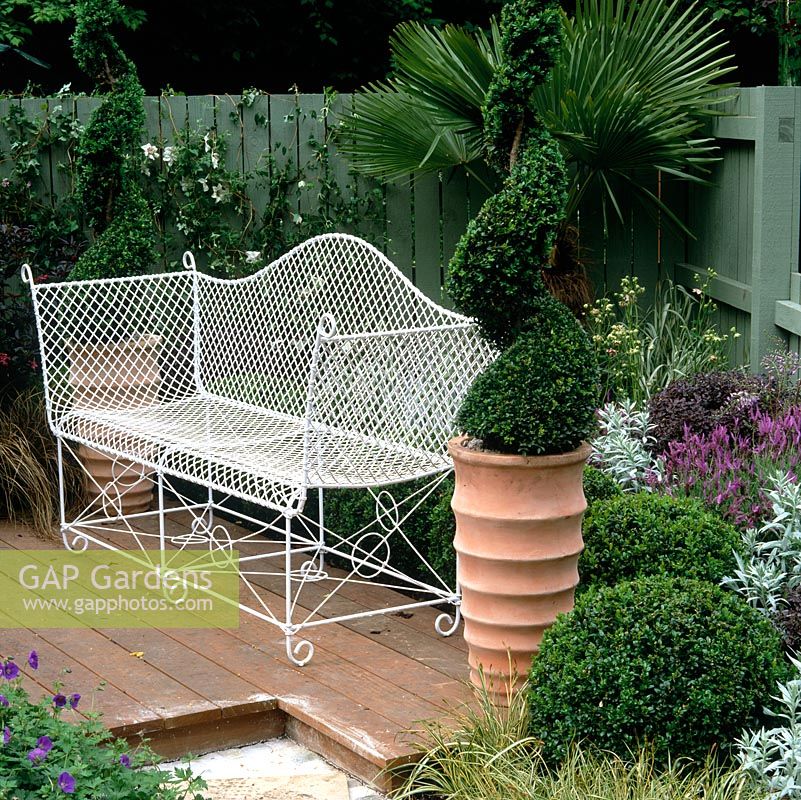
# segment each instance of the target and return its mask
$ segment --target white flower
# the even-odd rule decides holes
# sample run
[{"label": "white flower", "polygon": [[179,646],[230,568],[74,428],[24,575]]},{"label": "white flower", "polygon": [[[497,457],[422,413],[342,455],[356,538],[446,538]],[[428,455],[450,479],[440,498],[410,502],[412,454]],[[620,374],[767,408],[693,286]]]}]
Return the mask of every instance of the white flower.
[{"label": "white flower", "polygon": [[181,178],[180,184],[181,188],[184,193],[188,193],[190,191],[192,184],[189,179],[184,177],[185,178]]},{"label": "white flower", "polygon": [[155,160],[158,156],[158,147],[150,143],[141,146],[145,157],[150,160]]},{"label": "white flower", "polygon": [[68,82],[61,87],[56,94],[61,100],[64,96],[71,94],[71,82]]},{"label": "white flower", "polygon": [[301,224],[303,220],[301,215],[297,213],[293,213],[292,215],[292,219],[295,224]]},{"label": "white flower", "polygon": [[261,251],[245,251],[246,259],[246,263],[250,264],[257,263],[261,256]]},{"label": "white flower", "polygon": [[165,164],[171,164],[175,161],[174,152],[174,146],[165,146],[163,150],[162,158]]},{"label": "white flower", "polygon": [[212,152],[211,155],[211,160],[212,168],[215,169],[219,166],[219,156],[216,152]]},{"label": "white flower", "polygon": [[220,182],[214,185],[212,192],[212,198],[218,203],[225,200],[228,195],[228,193]]},{"label": "white flower", "polygon": [[700,296],[703,294],[703,290],[700,287],[696,287],[692,289],[692,293],[697,295]]},{"label": "white flower", "polygon": [[204,192],[205,192],[209,191],[208,182],[207,183],[207,178],[202,178],[198,180],[198,182],[201,186]]},{"label": "white flower", "polygon": [[303,180],[299,180],[297,186],[301,189],[305,187],[306,186],[306,182]]},{"label": "white flower", "polygon": [[211,136],[210,131],[203,136],[205,152],[209,152],[211,150],[211,146],[209,142],[210,134]]}]

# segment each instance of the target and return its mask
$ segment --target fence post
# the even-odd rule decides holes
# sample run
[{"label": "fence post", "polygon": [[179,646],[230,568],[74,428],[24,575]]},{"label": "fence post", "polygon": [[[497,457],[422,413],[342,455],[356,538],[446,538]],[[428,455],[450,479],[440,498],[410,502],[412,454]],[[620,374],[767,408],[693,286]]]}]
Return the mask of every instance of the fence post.
[{"label": "fence post", "polygon": [[799,202],[801,167],[799,160],[799,121],[795,110],[797,90],[791,87],[760,87],[752,91],[752,112],[756,119],[754,161],[754,175],[752,285],[750,360],[752,371],[758,371],[763,356],[771,349],[776,338],[786,336],[775,324],[776,302],[790,298],[790,275],[798,270]]}]

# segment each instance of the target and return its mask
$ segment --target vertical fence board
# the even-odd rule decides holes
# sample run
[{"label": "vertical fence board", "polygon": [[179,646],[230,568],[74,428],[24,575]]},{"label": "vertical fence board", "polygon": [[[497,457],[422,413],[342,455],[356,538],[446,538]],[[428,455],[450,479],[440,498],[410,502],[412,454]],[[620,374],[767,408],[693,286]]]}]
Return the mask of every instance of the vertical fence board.
[{"label": "vertical fence board", "polygon": [[246,174],[261,171],[266,174],[249,178],[246,189],[253,205],[253,212],[257,220],[261,218],[269,203],[269,98],[265,95],[258,95],[250,105],[245,105],[241,111],[243,130],[243,169]]},{"label": "vertical fence board", "polygon": [[[72,169],[74,153],[69,150],[67,142],[53,141],[50,148],[50,161],[51,183],[54,204],[69,196],[74,189],[74,177]],[[51,117],[61,113],[71,120],[75,119],[75,105],[73,97],[66,97],[61,100],[51,98],[48,102],[48,112]]]},{"label": "vertical fence board", "polygon": [[793,138],[801,134],[795,130],[801,120],[795,120],[795,90],[789,87],[762,87],[752,98],[752,108],[757,119],[755,148],[753,217],[754,224],[752,274],[751,340],[750,345],[752,364],[757,366],[762,358],[774,345],[775,338],[782,333],[775,325],[775,301],[789,298],[790,274],[798,268],[798,219],[793,219],[793,202],[788,199],[796,196],[801,178],[801,167],[795,151]]},{"label": "vertical fence board", "polygon": [[440,265],[440,233],[439,178],[435,175],[417,175],[413,184],[414,200],[414,230],[415,244],[414,253],[415,275],[414,279],[417,287],[428,296],[436,300],[440,300],[441,292]]},{"label": "vertical fence board", "polygon": [[387,247],[387,255],[411,281],[414,277],[413,261],[414,257],[414,247],[412,203],[413,199],[412,188],[412,177],[390,182],[386,187]]},{"label": "vertical fence board", "polygon": [[[165,146],[174,146],[188,130],[187,101],[186,96],[162,96],[159,100],[159,130],[161,140]],[[184,240],[176,226],[177,220],[167,214],[165,209],[162,234],[164,242],[164,257],[167,268],[178,266],[180,258],[184,249]],[[196,251],[194,254],[199,264],[203,263],[204,255]]]},{"label": "vertical fence board", "polygon": [[325,98],[323,94],[303,94],[298,97],[298,167],[303,176],[305,185],[299,192],[299,206],[301,215],[308,215],[317,210],[319,205],[318,199],[321,183],[328,178],[323,164],[318,157],[318,149],[325,140],[325,121],[323,117]]},{"label": "vertical fence board", "polygon": [[[458,242],[466,228],[468,220],[468,209],[465,200],[467,189],[467,177],[463,168],[456,168],[443,175],[442,186],[442,233],[443,263],[442,274],[443,286],[447,285],[448,265],[452,257]],[[450,306],[450,299],[443,290],[443,301]]]},{"label": "vertical fence board", "polygon": [[[31,178],[33,192],[46,204],[52,206],[54,202],[52,191],[51,174],[51,154],[49,148],[40,155],[40,168],[38,174]],[[38,98],[22,98],[20,102],[21,110],[30,121],[37,125],[43,124],[43,131],[45,138],[49,137],[48,103],[46,99]]]},{"label": "vertical fence board", "polygon": [[[295,95],[270,95],[270,145],[276,178],[285,175],[288,182],[297,181],[298,177],[297,152],[298,143],[296,99]],[[295,203],[290,211],[295,214],[299,213],[299,207]],[[283,221],[287,225],[294,224],[291,219]]]},{"label": "vertical fence board", "polygon": [[[0,178],[6,178],[12,173],[12,164],[9,157],[10,138],[4,124],[0,126]],[[4,120],[8,119],[10,106],[18,101],[7,99],[0,99],[0,120]]]},{"label": "vertical fence board", "polygon": [[[347,160],[338,154],[336,139],[341,129],[341,123],[352,113],[352,95],[346,95],[338,94],[332,99],[328,115],[325,121],[327,144],[328,168],[329,178],[336,187],[342,198],[347,203],[353,196],[354,179],[350,172]],[[386,241],[383,247],[386,253]],[[349,230],[345,232],[353,232]]]}]

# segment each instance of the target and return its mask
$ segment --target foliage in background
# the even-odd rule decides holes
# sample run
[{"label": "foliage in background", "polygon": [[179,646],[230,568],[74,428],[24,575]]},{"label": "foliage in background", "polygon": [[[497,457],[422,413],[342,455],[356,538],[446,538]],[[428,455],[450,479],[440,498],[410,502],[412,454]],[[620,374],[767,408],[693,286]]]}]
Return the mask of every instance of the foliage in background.
[{"label": "foliage in background", "polygon": [[593,586],[610,586],[619,582],[649,575],[683,577],[719,583],[736,565],[734,553],[741,548],[740,537],[735,528],[705,508],[700,501],[639,492],[597,502],[588,511],[583,524],[584,549],[579,559],[580,591]]},{"label": "foliage in background", "polygon": [[626,492],[651,491],[660,483],[662,471],[661,460],[653,458],[652,451],[655,440],[653,436],[647,409],[637,409],[633,401],[625,400],[618,403],[607,403],[597,411],[601,430],[592,441],[590,463],[612,478]]},{"label": "foliage in background", "polygon": [[[682,11],[678,0],[665,7],[663,0],[639,0],[626,4],[605,0],[578,0],[575,19],[562,15],[562,48],[547,82],[524,88],[548,130],[559,140],[568,164],[573,166],[566,216],[570,220],[586,192],[595,186],[619,214],[616,181],[678,221],[667,206],[645,187],[656,169],[693,181],[701,180],[705,166],[717,153],[712,141],[701,136],[700,130],[722,100],[717,94],[722,80],[733,68],[724,37],[715,29],[710,13],[694,8]],[[480,112],[494,71],[501,69],[499,31],[493,26],[490,38],[454,26],[441,34],[418,24],[401,26],[390,43],[395,69],[386,82],[368,85],[356,95],[355,114],[349,125],[350,142],[345,151],[358,170],[375,177],[396,178],[418,169],[433,171],[464,163],[476,172],[482,156]]]},{"label": "foliage in background", "polygon": [[585,322],[599,362],[605,397],[609,399],[630,399],[639,405],[677,379],[687,378],[700,372],[726,368],[728,343],[740,335],[733,329],[727,334],[718,333],[716,321],[717,306],[706,293],[715,273],[711,273],[690,292],[669,280],[663,281],[657,288],[651,308],[643,308],[638,301],[645,291],[636,277],[622,279],[620,289],[610,297],[601,298],[587,310]]},{"label": "foliage in background", "polygon": [[744,726],[756,724],[762,717],[762,704],[777,683],[791,675],[782,652],[780,636],[770,622],[735,594],[703,581],[655,576],[588,590],[578,601],[572,613],[561,616],[545,634],[530,676],[531,734],[543,740],[543,753],[552,764],[566,757],[573,742],[581,742],[626,757],[641,741],[651,741],[658,764],[682,756],[703,760],[713,746],[725,754]]},{"label": "foliage in background", "polygon": [[776,614],[774,618],[776,623],[782,631],[786,648],[789,652],[798,654],[801,650],[801,587],[788,590],[784,598],[786,604]]},{"label": "foliage in background", "polygon": [[[0,518],[29,522],[41,536],[53,536],[53,527],[59,519],[58,470],[56,443],[48,428],[43,394],[39,388],[31,388],[13,394],[0,407]],[[79,466],[70,459],[64,458],[66,498],[70,505],[82,496],[83,475]]]},{"label": "foliage in background", "polygon": [[206,784],[187,767],[178,769],[175,773],[142,767],[159,759],[146,745],[140,745],[133,751],[125,740],[113,738],[95,713],[89,712],[89,719],[80,719],[75,710],[85,711],[92,699],[68,692],[60,683],[56,684],[51,695],[45,694],[37,703],[31,700],[22,685],[22,669],[32,675],[39,666],[38,654],[32,650],[25,666],[7,656],[0,665],[4,679],[0,687],[0,798],[54,798],[69,795],[78,800],[95,800],[100,797],[114,797],[129,800],[203,800]]},{"label": "foliage in background", "polygon": [[[400,528],[404,536],[395,531],[390,538],[392,566],[417,579],[429,584],[433,583],[433,577],[406,540],[411,543],[450,587],[455,586],[455,552],[452,546],[455,528],[450,502],[453,492],[453,480],[447,477],[425,498],[419,497],[401,508]],[[378,508],[374,495],[368,489],[338,489],[327,491],[325,497],[325,527],[337,534],[355,540],[363,532],[376,529]],[[418,480],[392,487],[393,496],[399,503],[414,494],[423,493],[430,480]],[[340,539],[331,538],[328,544],[335,545]],[[406,516],[418,500],[422,502]]]},{"label": "foliage in background", "polygon": [[754,405],[772,404],[771,396],[776,394],[777,390],[768,377],[752,375],[741,369],[726,371],[700,373],[689,378],[676,380],[650,398],[648,405],[649,417],[654,440],[653,447],[654,453],[662,453],[667,450],[671,441],[680,441],[687,432],[695,434],[708,434],[719,425],[730,425]]},{"label": "foliage in background", "polygon": [[777,704],[778,711],[766,709],[768,715],[779,720],[779,724],[770,729],[763,727],[756,731],[745,731],[737,741],[737,757],[743,773],[748,777],[750,786],[757,791],[765,793],[773,800],[789,797],[797,797],[801,786],[801,675],[801,661],[790,658],[796,673],[787,682],[778,684],[778,694],[771,697]]},{"label": "foliage in background", "polygon": [[[354,178],[349,176],[344,185],[334,177],[329,151],[337,129],[329,117],[335,94],[326,93],[321,108],[308,111],[294,110],[293,115],[307,115],[319,121],[322,137],[311,134],[303,146],[311,153],[306,163],[298,163],[295,141],[274,141],[247,170],[229,168],[228,150],[240,144],[230,141],[228,134],[204,127],[184,129],[182,121],[168,120],[168,139],[143,144],[141,166],[155,214],[165,252],[175,254],[187,248],[196,251],[205,267],[222,276],[237,277],[250,274],[312,235],[334,231],[365,232],[379,219],[383,195],[378,187],[357,186]],[[252,107],[261,92],[248,88],[227,113],[233,124],[240,125],[242,109]],[[266,131],[269,123],[267,117],[255,115],[255,123]],[[267,195],[267,203],[257,205],[256,198]]]},{"label": "foliage in background", "polygon": [[155,238],[153,234],[150,210],[138,182],[134,151],[141,141],[145,117],[143,101],[144,92],[133,63],[120,48],[111,30],[123,23],[127,13],[118,0],[82,0],[76,6],[76,28],[72,38],[74,53],[79,66],[95,83],[95,93],[104,93],[102,103],[92,114],[80,136],[76,152],[76,195],[92,233],[91,246],[80,256],[70,276],[74,280],[128,276],[147,273],[155,260]]}]

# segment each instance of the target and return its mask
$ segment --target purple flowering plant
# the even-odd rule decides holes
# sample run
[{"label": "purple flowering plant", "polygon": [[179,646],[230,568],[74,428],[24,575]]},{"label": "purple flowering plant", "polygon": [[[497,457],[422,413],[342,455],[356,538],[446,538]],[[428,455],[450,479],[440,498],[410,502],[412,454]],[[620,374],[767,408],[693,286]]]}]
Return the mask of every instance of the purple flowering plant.
[{"label": "purple flowering plant", "polygon": [[[172,773],[156,769],[140,770],[142,766],[159,760],[145,744],[132,751],[126,741],[115,739],[103,725],[98,714],[77,708],[82,696],[76,692],[68,695],[59,683],[37,700],[31,698],[22,685],[23,674],[38,678],[39,656],[34,652],[26,659],[6,659],[0,663],[2,696],[5,702],[0,702],[0,797],[42,797],[55,798],[68,795],[79,800],[89,800],[102,796],[123,797],[130,800],[204,800],[202,792],[206,784],[187,767]],[[13,664],[17,670],[8,670],[8,664]]]},{"label": "purple flowering plant", "polygon": [[771,505],[767,493],[770,483],[770,476],[778,472],[796,479],[801,452],[801,404],[771,412],[756,406],[750,407],[742,419],[735,419],[730,425],[718,425],[710,433],[696,434],[686,430],[682,440],[670,442],[664,457],[663,489],[671,494],[699,497],[708,505],[718,510],[725,519],[742,528],[757,527],[770,515]]}]

